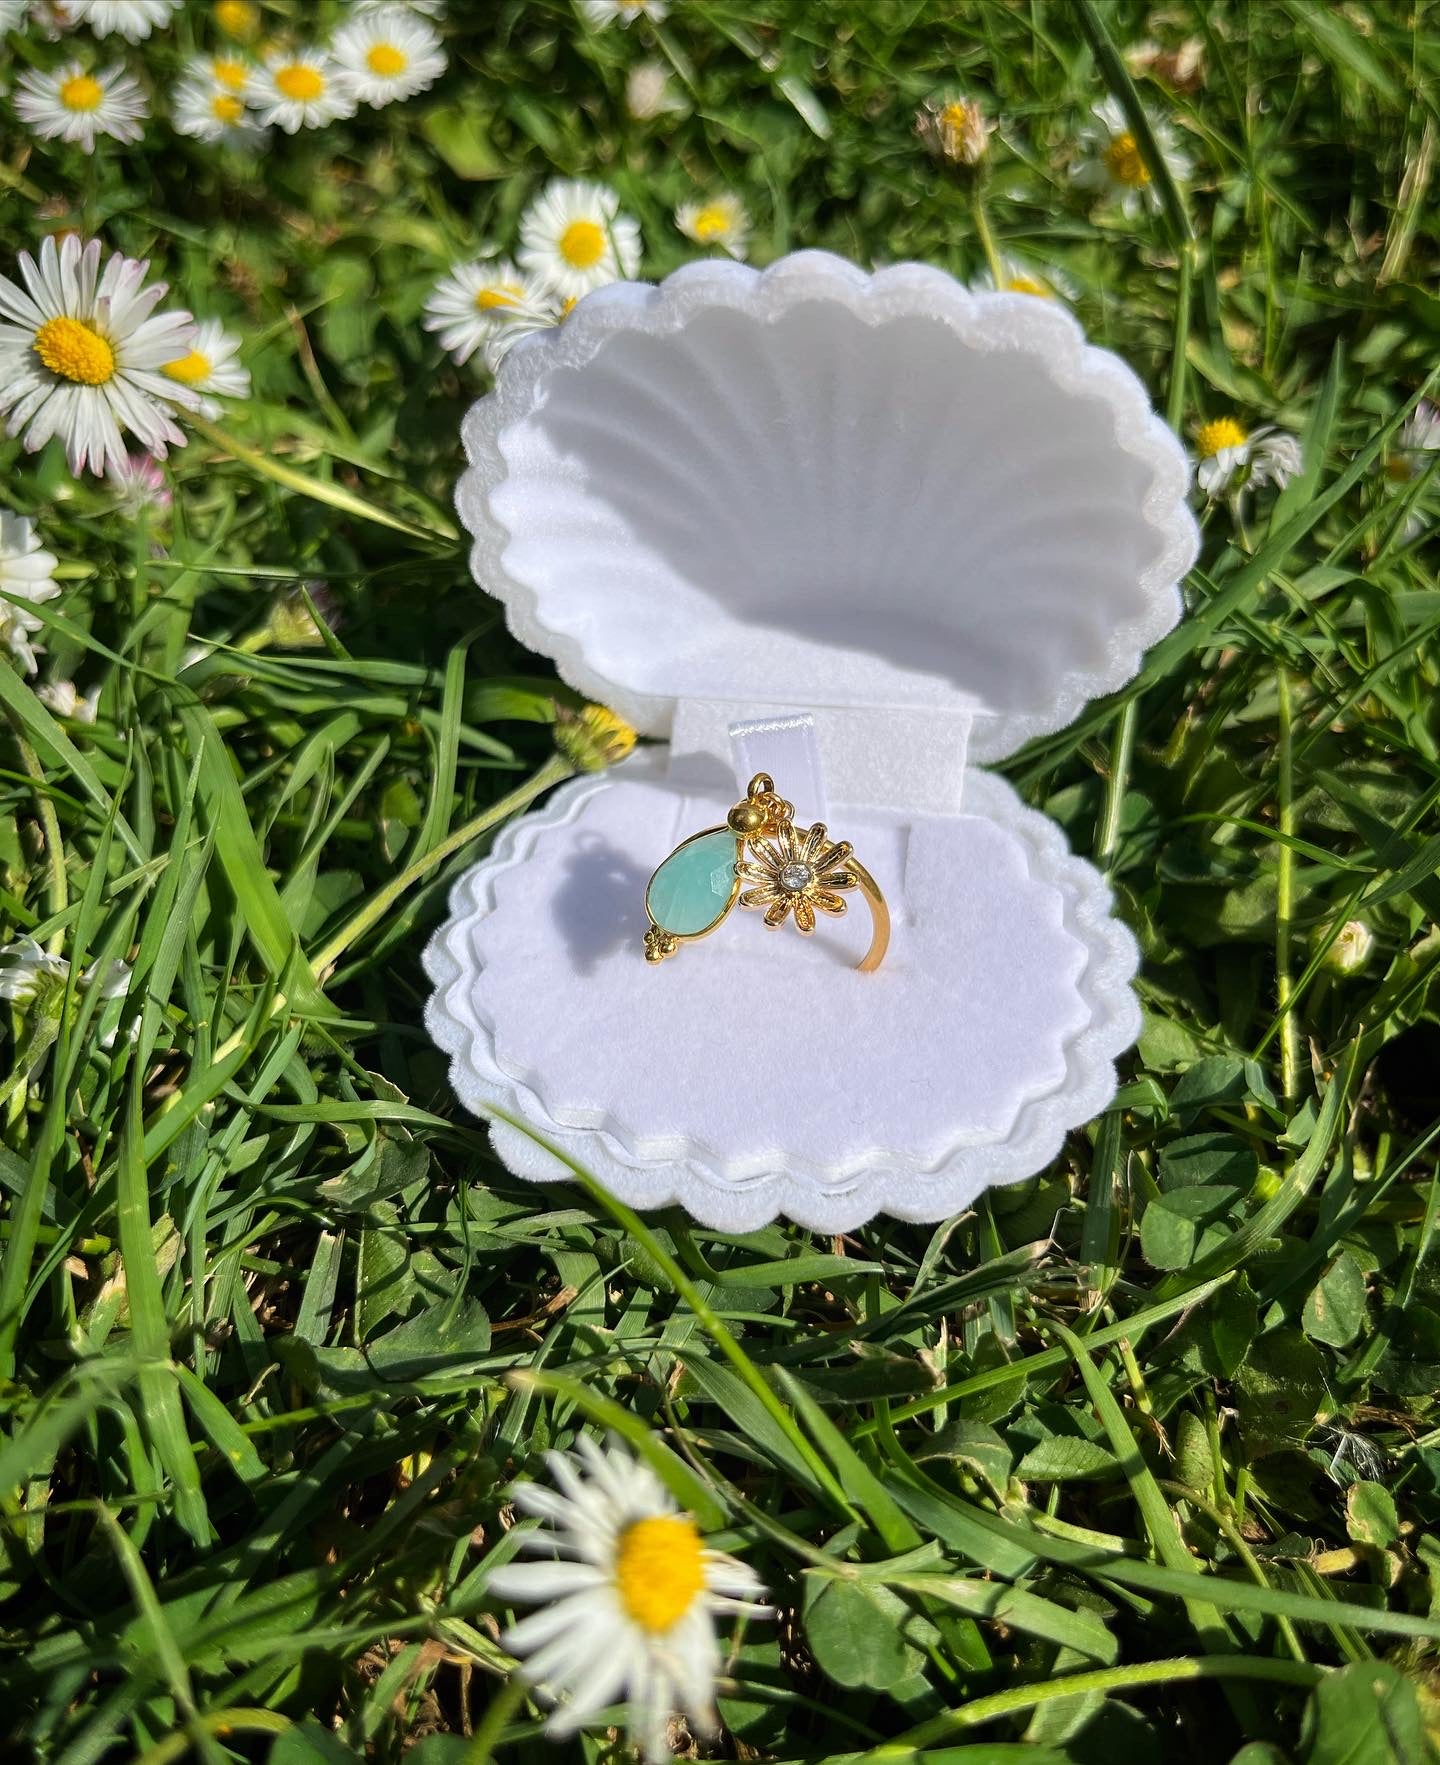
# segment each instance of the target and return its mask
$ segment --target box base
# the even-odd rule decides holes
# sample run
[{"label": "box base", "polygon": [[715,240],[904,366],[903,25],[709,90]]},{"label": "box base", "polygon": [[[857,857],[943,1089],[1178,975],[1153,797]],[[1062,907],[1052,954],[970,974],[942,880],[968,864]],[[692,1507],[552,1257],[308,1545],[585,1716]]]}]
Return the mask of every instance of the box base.
[{"label": "box base", "polygon": [[728,798],[678,784],[650,757],[564,787],[542,812],[518,820],[453,891],[450,917],[425,954],[436,989],[426,1016],[432,1036],[452,1057],[452,1082],[463,1103],[492,1120],[497,1153],[516,1174],[538,1181],[566,1179],[562,1152],[635,1207],[678,1204],[715,1229],[751,1230],[781,1215],[817,1231],[849,1230],[880,1212],[923,1222],[961,1212],[985,1187],[1031,1176],[1058,1155],[1066,1132],[1100,1112],[1115,1094],[1114,1060],[1138,1035],[1134,940],[1111,916],[1109,890],[1094,868],[1070,854],[1057,827],[991,774],[969,773],[965,813],[938,817],[833,807],[831,831],[852,841],[890,897],[896,925],[889,958],[876,974],[852,968],[869,932],[863,911],[825,925],[808,941],[738,910],[712,935],[657,967],[643,961],[644,885],[651,869],[683,836],[723,821]]}]

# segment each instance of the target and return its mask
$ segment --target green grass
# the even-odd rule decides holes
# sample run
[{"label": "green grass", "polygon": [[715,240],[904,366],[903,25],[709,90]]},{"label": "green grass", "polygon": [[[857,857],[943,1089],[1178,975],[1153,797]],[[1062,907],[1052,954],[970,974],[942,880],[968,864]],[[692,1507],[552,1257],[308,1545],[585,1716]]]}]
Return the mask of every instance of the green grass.
[{"label": "green grass", "polygon": [[[722,1755],[800,1760],[926,1752],[957,1765],[1417,1762],[1440,1731],[1440,1378],[1437,665],[1431,471],[1399,487],[1383,468],[1440,338],[1433,167],[1440,54],[1436,8],[1270,0],[1134,5],[677,0],[666,26],[587,36],[562,0],[452,0],[451,73],[434,94],[236,163],[154,126],[144,147],[82,159],[5,132],[0,267],[58,225],[156,259],[186,302],[244,332],[257,396],[174,458],[175,508],[164,532],[139,530],[55,457],[0,443],[7,504],[35,514],[67,577],[46,637],[52,671],[104,686],[97,726],[61,729],[18,674],[0,666],[0,942],[30,931],[83,967],[121,954],[137,974],[114,1041],[83,990],[8,1016],[0,1281],[0,1656],[9,1757],[303,1761],[552,1757],[536,1712],[512,1688],[486,1581],[511,1479],[590,1424],[662,1443],[681,1498],[765,1576],[783,1617],[750,1627],[729,1667]],[[696,190],[736,187],[756,218],[755,260],[818,245],[870,262],[919,256],[971,277],[984,263],[970,190],[914,141],[915,107],[948,85],[980,95],[999,121],[984,203],[999,245],[1065,272],[1087,332],[1131,361],[1178,427],[1225,413],[1301,433],[1307,468],[1283,494],[1210,510],[1186,619],[1126,691],[1006,765],[1007,775],[1107,869],[1144,950],[1145,1031],[1114,1105],[1044,1174],[933,1230],[883,1220],[833,1243],[784,1225],[733,1238],[667,1214],[639,1220],[587,1180],[537,1193],[502,1173],[423,1034],[419,951],[454,877],[507,815],[554,782],[552,681],[472,584],[449,507],[462,413],[484,379],[446,364],[418,321],[428,287],[457,256],[513,240],[519,212],[551,172],[604,177],[643,224],[648,276],[691,256],[669,215]],[[1196,174],[1140,222],[1092,205],[1068,177],[1084,115],[1108,88],[1134,106],[1123,53],[1144,37],[1203,40],[1204,83],[1182,94],[1141,76],[1137,94],[1185,140]],[[624,75],[645,52],[669,59],[689,112],[647,125],[626,118]],[[276,599],[325,581],[336,632],[306,648]],[[204,23],[200,6],[130,60],[160,77]],[[1333,973],[1326,950],[1353,918],[1375,937],[1359,972]],[[605,1752],[605,1725],[563,1752]]]}]

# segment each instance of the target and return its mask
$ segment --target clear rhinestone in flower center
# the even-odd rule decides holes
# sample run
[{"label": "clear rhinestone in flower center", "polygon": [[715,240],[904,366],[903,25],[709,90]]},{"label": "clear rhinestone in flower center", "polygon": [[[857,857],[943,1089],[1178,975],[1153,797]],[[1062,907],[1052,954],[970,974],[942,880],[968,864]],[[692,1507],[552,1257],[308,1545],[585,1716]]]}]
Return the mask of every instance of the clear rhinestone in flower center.
[{"label": "clear rhinestone in flower center", "polygon": [[806,889],[814,880],[814,872],[810,865],[801,862],[793,862],[785,866],[779,873],[779,884],[788,893],[799,893]]}]

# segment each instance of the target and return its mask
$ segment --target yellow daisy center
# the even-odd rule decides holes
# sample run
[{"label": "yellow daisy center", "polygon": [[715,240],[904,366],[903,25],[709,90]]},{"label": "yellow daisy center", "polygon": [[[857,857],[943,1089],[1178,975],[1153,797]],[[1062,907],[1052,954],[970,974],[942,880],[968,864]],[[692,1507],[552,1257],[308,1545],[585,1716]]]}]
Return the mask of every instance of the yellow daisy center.
[{"label": "yellow daisy center", "polygon": [[211,72],[216,82],[232,91],[240,91],[246,84],[248,71],[245,62],[225,57],[218,57],[211,61]]},{"label": "yellow daisy center", "polygon": [[947,103],[940,112],[939,121],[942,128],[960,133],[971,126],[973,107],[966,101],[958,100]]},{"label": "yellow daisy center", "polygon": [[313,101],[324,94],[326,83],[324,76],[316,69],[306,64],[297,62],[283,65],[274,72],[274,84],[285,98],[301,102]]},{"label": "yellow daisy center", "polygon": [[101,84],[90,75],[78,74],[64,81],[58,89],[59,102],[68,110],[79,112],[94,111],[101,103],[105,94]]},{"label": "yellow daisy center", "polygon": [[601,260],[606,250],[606,238],[604,230],[597,222],[581,219],[571,222],[559,238],[559,252],[569,266],[579,270],[593,269]]},{"label": "yellow daisy center", "polygon": [[94,386],[103,385],[113,377],[117,365],[112,345],[89,324],[67,316],[56,316],[45,321],[35,333],[33,347],[44,365],[50,372],[76,383]]},{"label": "yellow daisy center", "polygon": [[198,350],[192,350],[185,355],[164,365],[162,371],[167,377],[189,386],[200,385],[212,372],[212,364],[209,358]]},{"label": "yellow daisy center", "polygon": [[381,42],[373,45],[366,54],[366,62],[371,71],[379,77],[392,78],[404,72],[409,64],[409,58],[404,51],[394,44]]},{"label": "yellow daisy center", "polygon": [[694,234],[701,240],[709,241],[722,237],[731,230],[731,217],[729,211],[721,205],[713,204],[701,209],[695,216],[693,223]]},{"label": "yellow daisy center", "polygon": [[229,125],[239,124],[243,118],[244,106],[240,99],[229,93],[216,93],[211,100],[210,108],[216,120]]},{"label": "yellow daisy center", "polygon": [[626,1528],[620,1538],[615,1567],[615,1580],[623,1610],[641,1629],[655,1636],[667,1632],[688,1612],[705,1585],[703,1551],[700,1537],[690,1519],[670,1514],[638,1520]]},{"label": "yellow daisy center", "polygon": [[1036,278],[1024,273],[1017,273],[1008,277],[1004,285],[1005,291],[1045,298],[1052,298],[1051,290]]},{"label": "yellow daisy center", "polygon": [[1127,131],[1114,137],[1104,152],[1103,158],[1109,172],[1117,181],[1133,188],[1140,188],[1149,184],[1150,176],[1133,133]]},{"label": "yellow daisy center", "polygon": [[1234,418],[1226,417],[1208,421],[1200,426],[1196,435],[1197,450],[1201,458],[1211,458],[1226,449],[1244,446],[1247,439],[1246,433]]},{"label": "yellow daisy center", "polygon": [[246,40],[253,35],[259,26],[260,20],[259,8],[250,0],[217,0],[214,10],[215,23],[224,34],[239,40]]},{"label": "yellow daisy center", "polygon": [[1386,457],[1384,468],[1385,474],[1390,481],[1397,483],[1404,483],[1409,481],[1413,475],[1411,461],[1403,454],[1391,454]]},{"label": "yellow daisy center", "polygon": [[523,291],[517,284],[496,284],[481,288],[475,297],[475,305],[479,311],[489,311],[501,308],[510,308],[518,305],[523,296]]}]

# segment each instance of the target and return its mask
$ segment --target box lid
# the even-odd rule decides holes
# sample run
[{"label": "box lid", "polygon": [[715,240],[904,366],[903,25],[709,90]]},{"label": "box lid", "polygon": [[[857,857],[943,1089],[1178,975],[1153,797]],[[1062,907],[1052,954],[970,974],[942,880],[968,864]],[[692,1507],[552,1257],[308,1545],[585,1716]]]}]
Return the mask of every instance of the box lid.
[{"label": "box lid", "polygon": [[1182,611],[1178,584],[1197,552],[1186,456],[1128,366],[1092,345],[1058,303],[1020,294],[972,294],[938,268],[906,263],[868,274],[829,254],[801,252],[758,271],[722,261],[691,265],[656,285],[622,282],[589,295],[560,327],[519,343],[463,426],[469,467],[456,490],[478,584],[504,601],[511,629],[580,691],[608,703],[648,735],[668,736],[677,702],[687,698],[824,707],[908,707],[974,713],[970,758],[991,761],[1072,720],[1086,702],[1122,686]]}]

